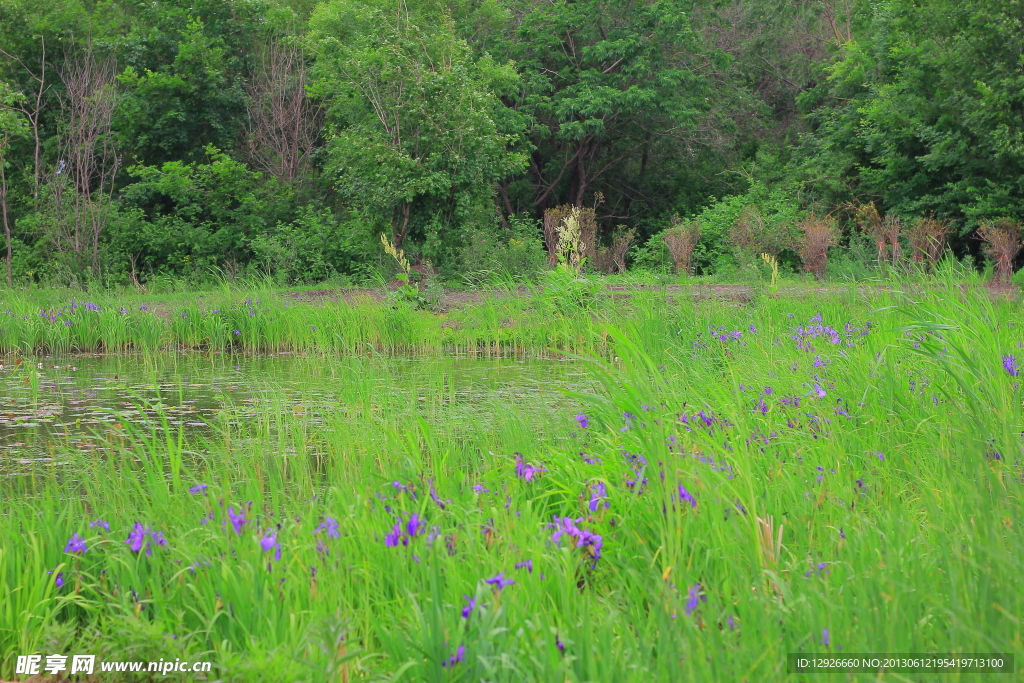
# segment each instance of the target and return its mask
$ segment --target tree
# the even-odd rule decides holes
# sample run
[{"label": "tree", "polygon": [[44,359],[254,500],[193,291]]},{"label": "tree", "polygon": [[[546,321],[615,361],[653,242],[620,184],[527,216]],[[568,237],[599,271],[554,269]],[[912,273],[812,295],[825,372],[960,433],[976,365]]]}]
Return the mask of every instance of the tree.
[{"label": "tree", "polygon": [[306,92],[308,80],[307,56],[298,41],[273,35],[269,38],[260,49],[254,74],[247,87],[249,124],[248,140],[250,157],[262,168],[284,185],[290,185],[300,177],[317,145],[322,117],[320,106],[311,102]]},{"label": "tree", "polygon": [[529,116],[530,168],[526,179],[508,179],[501,187],[508,211],[541,210],[558,204],[589,205],[598,191],[607,199],[602,208],[605,220],[634,220],[653,211],[672,212],[668,206],[690,181],[708,185],[692,172],[728,146],[722,135],[729,125],[723,114],[731,97],[729,84],[715,88],[722,65],[720,51],[706,49],[694,27],[688,0],[566,1],[511,0],[507,5],[511,21],[504,40],[489,38],[496,53],[514,60],[522,75],[522,87],[505,101],[512,109]]},{"label": "tree", "polygon": [[[13,98],[6,100],[0,100],[0,107],[18,112],[23,115],[31,129],[34,143],[33,166],[33,198],[38,208],[39,189],[41,180],[42,168],[42,148],[43,138],[41,130],[41,117],[44,107],[44,101],[43,97],[47,89],[46,74],[46,56],[45,37],[40,36],[41,53],[38,73],[27,66],[22,59],[0,48],[0,55],[18,63],[24,72],[36,85],[34,98],[31,104],[27,103],[26,98]],[[8,270],[10,270],[10,258],[8,258]]]},{"label": "tree", "polygon": [[115,78],[117,65],[111,56],[101,60],[90,46],[66,60],[61,75],[65,90],[62,102],[65,120],[59,136],[60,160],[51,180],[58,219],[53,226],[52,239],[60,251],[72,254],[80,266],[87,264],[96,278],[101,274],[100,237],[107,223],[114,180],[120,162],[111,132],[111,124],[116,104]]},{"label": "tree", "polygon": [[[494,217],[493,198],[498,180],[525,168],[525,156],[509,150],[518,132],[501,126],[506,120],[494,114],[504,107],[494,93],[518,82],[514,69],[485,57],[473,61],[468,46],[454,35],[452,23],[445,18],[429,30],[419,27],[402,4],[391,13],[378,8],[338,3],[322,6],[311,20],[312,34],[319,48],[316,91],[328,100],[330,131],[325,164],[339,192],[372,224],[384,223],[398,249],[410,235],[421,241],[423,255],[442,265],[453,263],[469,226],[490,224]],[[353,24],[364,29],[356,34]]]},{"label": "tree", "polygon": [[879,199],[881,209],[908,217],[931,213],[958,221],[964,238],[984,219],[1003,216],[1018,220],[1024,217],[1024,77],[1020,64],[1024,49],[1024,3],[1020,0],[978,0],[967,4],[941,0],[890,0],[866,7],[853,18],[853,29],[845,34],[842,55],[830,69],[830,80],[800,96],[816,129],[797,154],[798,175],[823,203],[837,204],[853,196]]},{"label": "tree", "polygon": [[19,114],[25,96],[15,91],[6,83],[0,81],[0,210],[4,228],[6,247],[6,276],[8,288],[13,286],[12,263],[12,217],[9,209],[7,169],[9,165],[8,153],[12,139],[26,135],[27,131],[26,123]]}]

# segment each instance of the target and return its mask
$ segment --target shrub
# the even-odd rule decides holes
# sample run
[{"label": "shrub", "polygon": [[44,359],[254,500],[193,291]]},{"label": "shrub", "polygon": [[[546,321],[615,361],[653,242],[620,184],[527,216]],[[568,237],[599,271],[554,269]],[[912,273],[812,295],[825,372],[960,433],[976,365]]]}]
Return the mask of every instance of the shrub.
[{"label": "shrub", "polygon": [[471,233],[462,254],[462,267],[463,277],[472,284],[479,284],[495,278],[519,282],[535,281],[548,264],[548,260],[537,221],[529,218],[512,216],[508,221],[509,226],[507,230],[492,231],[476,230]]},{"label": "shrub", "polygon": [[751,220],[754,215],[743,216],[749,212],[756,212],[761,244],[760,252],[755,247],[750,254],[747,266],[757,261],[759,253],[766,252],[779,256],[783,248],[796,241],[796,225],[804,213],[800,208],[800,203],[795,193],[785,188],[770,189],[759,183],[754,183],[746,193],[724,197],[716,201],[693,217],[701,222],[701,240],[694,249],[691,267],[693,271],[707,273],[718,270],[720,263],[731,260],[734,254],[730,233],[741,220]]}]

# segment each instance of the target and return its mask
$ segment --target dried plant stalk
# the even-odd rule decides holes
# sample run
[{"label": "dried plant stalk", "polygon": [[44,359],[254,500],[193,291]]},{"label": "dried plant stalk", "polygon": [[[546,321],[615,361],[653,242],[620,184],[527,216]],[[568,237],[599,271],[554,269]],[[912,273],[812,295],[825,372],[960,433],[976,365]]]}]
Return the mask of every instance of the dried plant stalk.
[{"label": "dried plant stalk", "polygon": [[627,229],[620,225],[613,234],[611,247],[598,247],[591,263],[598,272],[609,274],[615,272],[621,273],[626,270],[625,258],[629,248],[632,244],[635,237],[635,229]]},{"label": "dried plant stalk", "polygon": [[880,263],[888,259],[888,251],[886,247],[886,235],[883,225],[883,221],[874,202],[866,204],[861,204],[854,209],[856,222],[861,231],[865,234],[877,245],[877,259]]},{"label": "dried plant stalk", "polygon": [[835,219],[829,216],[820,217],[811,213],[797,225],[802,233],[797,246],[798,253],[807,271],[813,273],[819,278],[824,277],[827,267],[827,249],[837,243],[839,231]]},{"label": "dried plant stalk", "polygon": [[912,222],[907,229],[907,234],[910,244],[913,261],[925,264],[930,267],[934,268],[942,256],[950,229],[950,223],[944,219],[938,219],[933,216],[923,216]]},{"label": "dried plant stalk", "polygon": [[995,262],[995,282],[1009,283],[1013,274],[1013,262],[1023,246],[1021,240],[1022,227],[1020,223],[1005,218],[989,223],[983,223],[978,230],[978,235],[985,242],[984,253]]},{"label": "dried plant stalk", "polygon": [[663,238],[673,260],[677,273],[691,274],[692,268],[692,254],[700,238],[702,226],[700,222],[695,220],[682,223],[677,217],[673,224],[665,233]]},{"label": "dried plant stalk", "polygon": [[745,267],[754,264],[760,253],[770,253],[776,256],[777,250],[769,248],[766,237],[766,226],[762,217],[755,207],[751,206],[744,209],[737,221],[730,230],[729,235],[733,253],[739,263]]},{"label": "dried plant stalk", "polygon": [[882,223],[882,231],[886,241],[890,248],[890,260],[894,263],[898,263],[902,261],[902,252],[899,239],[902,232],[902,221],[900,216],[891,213],[886,215]]}]

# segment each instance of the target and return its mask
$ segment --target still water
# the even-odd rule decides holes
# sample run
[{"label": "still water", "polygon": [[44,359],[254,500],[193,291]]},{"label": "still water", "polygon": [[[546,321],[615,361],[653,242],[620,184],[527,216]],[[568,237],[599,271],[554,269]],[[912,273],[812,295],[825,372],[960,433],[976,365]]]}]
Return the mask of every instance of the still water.
[{"label": "still water", "polygon": [[535,414],[571,411],[574,403],[562,390],[587,390],[594,384],[584,364],[567,360],[465,357],[364,357],[340,356],[167,354],[151,355],[81,355],[24,359],[0,358],[0,471],[15,472],[30,464],[51,461],[66,449],[95,450],[134,429],[181,429],[186,435],[211,437],[219,431],[273,415],[287,414],[289,423],[309,426],[342,425],[359,426],[369,415],[399,424],[404,420],[420,418],[458,432],[460,422],[477,428],[491,416],[514,405],[518,413]]}]

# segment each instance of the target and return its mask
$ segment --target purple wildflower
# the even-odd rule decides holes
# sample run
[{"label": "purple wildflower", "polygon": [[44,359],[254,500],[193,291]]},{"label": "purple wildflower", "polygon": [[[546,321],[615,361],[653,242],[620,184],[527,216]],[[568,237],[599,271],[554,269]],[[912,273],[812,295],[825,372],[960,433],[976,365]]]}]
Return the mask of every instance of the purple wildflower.
[{"label": "purple wildflower", "polygon": [[585,414],[579,413],[575,419],[579,424],[580,428],[584,429],[588,428],[589,424],[588,418]]},{"label": "purple wildflower", "polygon": [[65,584],[64,577],[63,579],[64,573],[60,572],[56,574],[55,583],[56,588],[62,588]]},{"label": "purple wildflower", "polygon": [[76,532],[67,542],[63,552],[70,553],[78,553],[83,554],[87,552],[87,547],[84,539]]},{"label": "purple wildflower", "polygon": [[830,645],[830,637],[828,629],[823,629],[822,633],[823,635],[823,643],[826,647]]},{"label": "purple wildflower", "polygon": [[1010,376],[1017,377],[1020,373],[1020,368],[1016,359],[1013,355],[1002,355],[1002,362],[1004,369]]},{"label": "purple wildflower", "polygon": [[688,492],[682,484],[678,484],[678,496],[680,501],[684,501],[689,502],[692,508],[697,507],[697,502],[695,498]]},{"label": "purple wildflower", "polygon": [[485,580],[485,583],[489,584],[500,590],[508,586],[515,584],[515,581],[504,577],[504,573],[502,572],[491,578]]},{"label": "purple wildflower", "polygon": [[689,590],[685,610],[688,617],[698,606],[700,601],[706,601],[706,596],[701,593],[701,587],[699,583],[692,586]]},{"label": "purple wildflower", "polygon": [[280,545],[277,541],[276,535],[276,531],[272,530],[268,530],[264,536],[260,541],[260,547],[263,552],[268,552],[272,549],[275,550],[274,561],[280,561],[281,557],[281,549]]},{"label": "purple wildflower", "polygon": [[476,605],[475,599],[465,595],[462,595],[467,602],[467,604],[462,608],[461,613],[463,619],[468,619],[472,613],[475,609]]},{"label": "purple wildflower", "polygon": [[201,494],[205,494],[208,487],[208,485],[204,483],[201,483],[189,488],[189,492],[195,495]]},{"label": "purple wildflower", "polygon": [[102,528],[109,532],[110,528],[109,523],[101,519],[97,519],[90,523],[90,528]]},{"label": "purple wildflower", "polygon": [[425,521],[417,514],[413,512],[406,526],[407,533],[410,537],[414,537],[425,532],[426,528]]},{"label": "purple wildflower", "polygon": [[474,492],[478,494],[486,493],[491,491],[482,485],[478,484],[472,487]]},{"label": "purple wildflower", "polygon": [[393,531],[385,536],[385,545],[388,547],[396,547],[398,546],[402,536],[402,521],[400,520],[394,524]]},{"label": "purple wildflower", "polygon": [[546,468],[527,465],[524,461],[521,455],[517,454],[516,461],[515,474],[527,482],[530,482],[538,475],[543,472],[547,471]]},{"label": "purple wildflower", "polygon": [[532,573],[533,569],[533,565],[532,560],[525,560],[515,564],[514,567],[517,569],[527,569],[528,573]]},{"label": "purple wildflower", "polygon": [[590,486],[592,492],[588,507],[591,512],[597,512],[603,502],[606,509],[610,506],[610,502],[608,499],[606,484],[598,482]]},{"label": "purple wildflower", "polygon": [[152,553],[151,542],[155,542],[157,545],[166,546],[167,542],[162,533],[154,531],[150,528],[143,525],[139,522],[136,522],[133,527],[125,544],[129,546],[132,552],[139,553],[145,547],[146,555],[151,557]]},{"label": "purple wildflower", "polygon": [[318,533],[321,531],[326,531],[327,536],[331,538],[338,538],[340,537],[338,521],[334,518],[330,517],[326,517],[324,521],[314,530],[314,533]]},{"label": "purple wildflower", "polygon": [[243,527],[248,523],[241,508],[237,514],[234,511],[233,507],[228,507],[228,515],[231,522],[237,535],[241,536]]},{"label": "purple wildflower", "polygon": [[453,667],[456,663],[464,661],[465,649],[465,645],[460,645],[457,649],[455,654],[448,659],[442,662],[442,667]]}]

